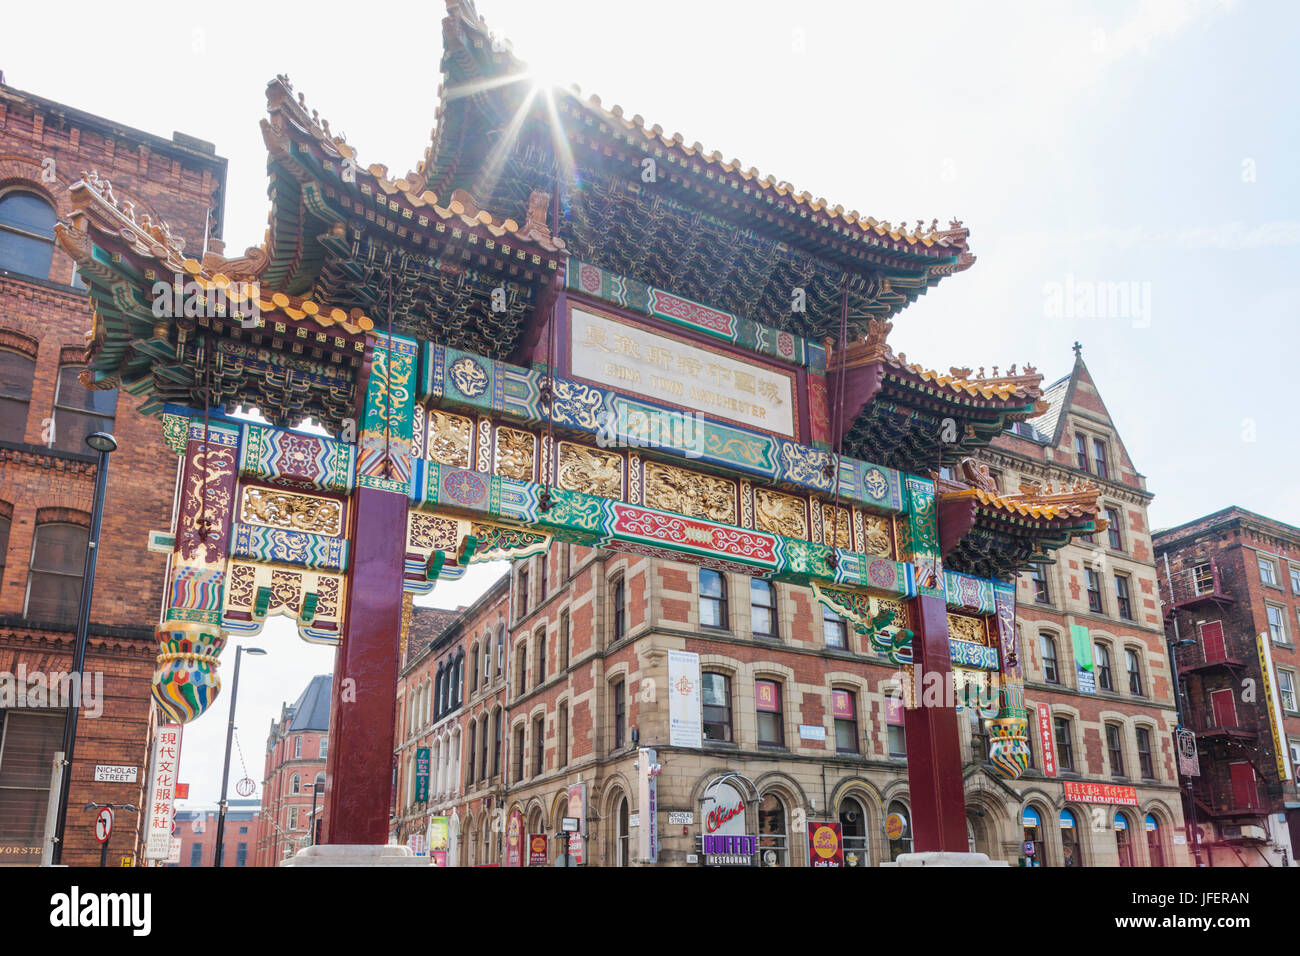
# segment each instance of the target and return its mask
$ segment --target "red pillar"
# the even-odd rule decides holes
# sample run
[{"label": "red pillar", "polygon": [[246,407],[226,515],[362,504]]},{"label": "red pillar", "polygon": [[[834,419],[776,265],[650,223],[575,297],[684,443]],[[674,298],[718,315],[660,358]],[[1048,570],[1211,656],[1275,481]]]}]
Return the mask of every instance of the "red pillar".
[{"label": "red pillar", "polygon": [[912,645],[917,705],[924,704],[923,688],[934,686],[941,690],[943,699],[935,706],[919,706],[904,711],[914,852],[943,851],[969,853],[965,811],[964,789],[956,710],[947,704],[952,671],[947,629],[947,612],[943,598],[920,596],[906,602],[913,636]]},{"label": "red pillar", "polygon": [[396,685],[399,659],[404,551],[408,503],[405,495],[358,486],[352,499],[350,573],[343,638],[336,655],[327,772],[322,844],[387,844],[392,790],[392,747],[395,731]]}]

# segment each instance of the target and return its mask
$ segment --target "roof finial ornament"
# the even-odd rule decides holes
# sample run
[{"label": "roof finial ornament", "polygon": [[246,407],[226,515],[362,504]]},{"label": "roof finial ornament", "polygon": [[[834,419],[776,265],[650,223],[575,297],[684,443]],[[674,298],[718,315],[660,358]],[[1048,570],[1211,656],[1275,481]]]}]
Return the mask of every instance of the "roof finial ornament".
[{"label": "roof finial ornament", "polygon": [[1082,345],[1076,340],[1072,346],[1072,350],[1076,358],[1076,359],[1081,358]]}]

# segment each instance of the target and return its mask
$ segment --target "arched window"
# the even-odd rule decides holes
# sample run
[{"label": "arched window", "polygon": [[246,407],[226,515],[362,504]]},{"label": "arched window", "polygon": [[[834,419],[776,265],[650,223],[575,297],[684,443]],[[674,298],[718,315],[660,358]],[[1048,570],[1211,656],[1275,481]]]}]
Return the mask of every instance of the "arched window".
[{"label": "arched window", "polygon": [[[1023,841],[1022,852],[1026,858],[1027,865],[1033,867],[1042,867],[1047,865],[1045,850],[1046,846],[1042,821],[1039,811],[1032,807],[1026,806],[1022,812]],[[1028,852],[1032,846],[1032,853]]]},{"label": "arched window", "polygon": [[94,432],[113,432],[118,393],[116,389],[103,390],[86,388],[79,380],[81,368],[77,366],[62,366],[59,371],[55,401],[53,434],[51,446],[60,450],[79,453],[89,453],[84,439]]},{"label": "arched window", "polygon": [[296,795],[300,793],[301,787],[301,780],[300,775],[294,774],[291,779],[290,793]]},{"label": "arched window", "polygon": [[503,710],[499,707],[494,711],[493,720],[493,758],[491,771],[493,778],[500,773],[500,767],[502,747],[503,719]]},{"label": "arched window", "polygon": [[12,351],[0,350],[0,440],[18,442],[24,441],[29,404],[33,389],[35,362],[32,358]]},{"label": "arched window", "polygon": [[785,867],[790,865],[786,813],[784,805],[780,798],[771,792],[761,799],[758,815],[760,865]]},{"label": "arched window", "polygon": [[[500,677],[503,671],[504,663],[505,631],[504,624],[498,628],[496,655],[496,676]],[[485,656],[484,668],[485,678],[487,677],[490,655]]]},{"label": "arched window", "polygon": [[0,196],[0,269],[7,270],[42,279],[49,279],[54,249],[54,226],[56,219],[55,209],[45,199],[31,192],[12,190]]},{"label": "arched window", "polygon": [[464,691],[463,687],[464,683],[463,675],[464,669],[464,653],[461,649],[456,658],[454,676],[454,707],[460,707],[463,702]]},{"label": "arched window", "polygon": [[1158,821],[1154,815],[1148,813],[1145,817],[1145,829],[1147,837],[1148,852],[1151,866],[1160,867],[1165,865],[1163,852],[1161,844]]},{"label": "arched window", "polygon": [[840,804],[839,819],[841,827],[845,867],[865,867],[869,865],[869,859],[866,814],[862,804],[854,798],[847,798]]},{"label": "arched window", "polygon": [[477,642],[473,647],[471,653],[471,663],[470,674],[471,684],[470,691],[477,690],[479,670],[479,648]]},{"label": "arched window", "polygon": [[488,773],[489,733],[488,717],[485,713],[480,722],[480,772],[479,777],[481,781],[486,778]]},{"label": "arched window", "polygon": [[1128,674],[1129,692],[1134,696],[1145,696],[1142,682],[1141,669],[1138,653],[1133,648],[1126,648],[1125,653],[1126,666]]},{"label": "arched window", "polygon": [[629,866],[629,813],[627,797],[620,797],[617,814],[616,853],[615,866]]},{"label": "arched window", "polygon": [[325,773],[322,771],[317,774],[314,781],[314,784],[323,787],[325,783]]},{"label": "arched window", "polygon": [[1121,811],[1117,811],[1114,818],[1114,827],[1116,839],[1116,845],[1119,867],[1131,867],[1135,865],[1131,829],[1131,822],[1127,814]]},{"label": "arched window", "polygon": [[536,684],[539,686],[544,683],[546,675],[546,632],[544,627],[537,632],[536,641]]},{"label": "arched window", "polygon": [[47,523],[38,526],[34,538],[28,585],[26,616],[39,621],[68,624],[75,623],[80,599],[85,557],[88,544],[88,530],[80,525],[65,523]]},{"label": "arched window", "polygon": [[912,837],[909,814],[906,805],[899,801],[892,801],[887,808],[886,834],[889,839],[889,847],[890,861],[896,861],[899,855],[912,852]]},{"label": "arched window", "polygon": [[612,605],[612,631],[611,642],[617,642],[625,636],[627,629],[627,615],[624,578],[620,575],[611,583]]},{"label": "arched window", "polygon": [[1063,855],[1062,865],[1066,867],[1083,867],[1082,852],[1080,842],[1078,821],[1074,813],[1068,809],[1061,809],[1059,816],[1059,825],[1061,832]]},{"label": "arched window", "polygon": [[1110,653],[1108,646],[1097,641],[1094,645],[1095,655],[1095,667],[1098,686],[1101,690],[1114,691],[1111,669]]},{"label": "arched window", "polygon": [[1043,664],[1045,682],[1056,684],[1061,683],[1057,664],[1057,652],[1056,643],[1053,637],[1045,633],[1040,633],[1040,648]]}]

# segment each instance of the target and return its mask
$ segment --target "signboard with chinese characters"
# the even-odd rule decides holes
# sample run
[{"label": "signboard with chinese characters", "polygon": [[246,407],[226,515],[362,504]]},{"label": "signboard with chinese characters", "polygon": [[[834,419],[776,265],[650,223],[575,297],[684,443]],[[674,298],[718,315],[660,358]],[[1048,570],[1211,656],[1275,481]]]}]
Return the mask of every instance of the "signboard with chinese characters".
[{"label": "signboard with chinese characters", "polygon": [[1071,634],[1075,661],[1078,689],[1081,693],[1096,694],[1096,683],[1093,662],[1093,655],[1091,639],[1087,628],[1081,625],[1071,625]]},{"label": "signboard with chinese characters", "polygon": [[168,722],[160,727],[155,737],[148,802],[146,806],[145,849],[145,859],[166,860],[170,854],[172,837],[174,796],[181,749],[182,725]]},{"label": "signboard with chinese characters", "polygon": [[796,437],[795,377],[789,372],[733,357],[717,348],[706,348],[679,338],[576,308],[571,311],[571,375],[617,391],[701,412],[709,416],[792,438]]},{"label": "signboard with chinese characters", "polygon": [[841,824],[837,822],[808,822],[808,828],[810,865],[815,868],[838,868],[844,866]]},{"label": "signboard with chinese characters", "polygon": [[1040,736],[1041,749],[1043,756],[1043,771],[1046,777],[1057,777],[1057,764],[1054,745],[1053,729],[1049,704],[1040,701],[1036,706],[1038,727]]},{"label": "signboard with chinese characters", "polygon": [[572,833],[569,842],[569,853],[573,858],[575,865],[582,865],[584,861],[584,840],[586,828],[585,803],[586,789],[585,783],[575,783],[568,786],[568,815],[575,818],[579,821],[577,830]]},{"label": "signboard with chinese characters", "polygon": [[134,766],[114,765],[96,765],[94,771],[94,782],[123,783],[137,783],[138,767]]},{"label": "signboard with chinese characters", "polygon": [[426,747],[416,748],[415,761],[415,802],[420,803],[427,802],[429,789],[430,767],[430,748]]},{"label": "signboard with chinese characters", "polygon": [[674,746],[700,749],[703,741],[701,684],[699,654],[675,650],[668,650],[668,673],[670,744]]},{"label": "signboard with chinese characters", "polygon": [[1137,806],[1137,797],[1136,788],[1129,786],[1069,781],[1063,781],[1065,800],[1074,802],[1112,805]]}]

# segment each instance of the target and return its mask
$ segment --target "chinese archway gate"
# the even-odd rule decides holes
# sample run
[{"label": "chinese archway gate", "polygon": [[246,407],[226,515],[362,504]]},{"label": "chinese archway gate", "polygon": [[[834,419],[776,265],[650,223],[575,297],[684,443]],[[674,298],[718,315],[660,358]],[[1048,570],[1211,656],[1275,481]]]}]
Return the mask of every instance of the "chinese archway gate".
[{"label": "chinese archway gate", "polygon": [[[973,264],[963,225],[892,224],[846,211],[571,92],[536,89],[506,45],[494,41],[469,3],[449,0],[444,29],[443,86],[434,141],[416,170],[398,179],[357,157],[279,76],[267,88],[271,212],[266,242],[233,259],[215,242],[194,259],[181,240],[90,172],[71,189],[75,214],[56,231],[90,287],[96,311],[87,358],[94,385],[124,388],[163,420],[167,445],[180,459],[174,529],[150,543],[171,553],[153,694],[165,713],[184,723],[203,713],[219,692],[218,659],[229,635],[255,633],[270,614],[294,617],[303,639],[337,645],[324,842],[342,844],[386,843],[403,593],[420,594],[477,561],[533,555],[557,540],[679,560],[804,585],[854,625],[860,640],[914,674],[997,691],[983,706],[992,767],[1013,779],[1027,766],[1026,719],[1017,654],[1013,575],[1078,534],[1099,530],[1096,489],[1077,487],[1002,495],[968,454],[1010,425],[1042,411],[1036,372],[938,374],[895,354],[886,341],[892,318],[939,280]],[[963,851],[968,846],[955,710],[905,694],[915,849]],[[258,409],[268,425],[228,416],[240,406]],[[965,480],[939,479],[940,467],[962,468]],[[330,437],[294,429],[308,418]]]}]

